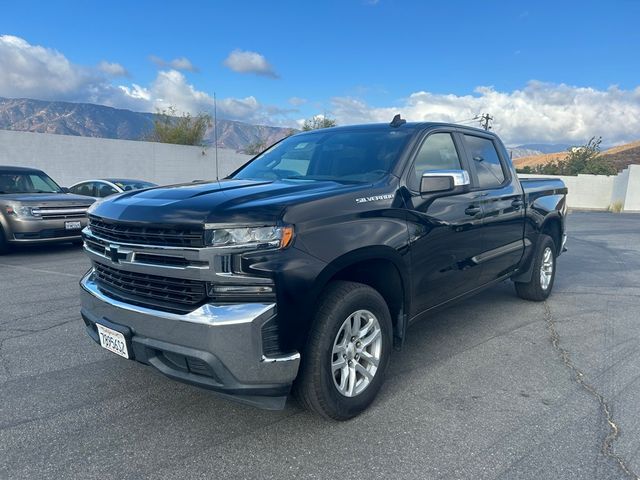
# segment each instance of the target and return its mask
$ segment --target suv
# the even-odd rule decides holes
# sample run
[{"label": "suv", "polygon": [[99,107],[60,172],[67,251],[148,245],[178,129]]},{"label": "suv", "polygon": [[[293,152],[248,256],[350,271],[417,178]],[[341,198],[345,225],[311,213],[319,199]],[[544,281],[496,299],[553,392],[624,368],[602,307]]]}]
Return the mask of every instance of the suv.
[{"label": "suv", "polygon": [[83,232],[92,267],[81,281],[82,316],[92,340],[118,355],[147,364],[174,379],[220,392],[236,399],[269,408],[281,408],[292,387],[307,408],[340,421],[355,416],[372,402],[382,385],[393,347],[400,348],[412,322],[432,316],[434,310],[511,278],[520,297],[537,302],[546,299],[553,287],[557,257],[564,249],[567,187],[558,179],[519,180],[501,141],[491,132],[449,124],[407,123],[398,118],[389,124],[340,127],[301,133],[284,139],[223,180],[150,189],[110,197],[89,209],[89,226]]},{"label": "suv", "polygon": [[0,253],[6,253],[11,244],[26,244],[48,242],[71,242],[82,245],[81,230],[87,224],[86,211],[94,200],[82,196],[70,194],[42,171],[31,168],[0,166]]}]

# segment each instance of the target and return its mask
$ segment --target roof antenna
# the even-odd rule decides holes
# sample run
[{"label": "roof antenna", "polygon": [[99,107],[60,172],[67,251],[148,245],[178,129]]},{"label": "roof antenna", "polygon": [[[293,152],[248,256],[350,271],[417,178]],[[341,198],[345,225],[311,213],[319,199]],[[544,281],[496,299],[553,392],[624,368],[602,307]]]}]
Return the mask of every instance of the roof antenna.
[{"label": "roof antenna", "polygon": [[391,127],[395,128],[399,127],[404,124],[406,124],[406,120],[401,118],[401,116],[400,114],[396,114],[390,124]]}]

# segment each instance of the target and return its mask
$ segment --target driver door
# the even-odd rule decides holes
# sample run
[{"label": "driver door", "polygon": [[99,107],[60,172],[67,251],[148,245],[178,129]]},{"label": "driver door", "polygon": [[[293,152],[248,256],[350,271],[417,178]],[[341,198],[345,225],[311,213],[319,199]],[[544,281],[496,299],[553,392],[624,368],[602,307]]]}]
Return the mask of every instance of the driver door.
[{"label": "driver door", "polygon": [[419,148],[407,177],[407,187],[410,193],[407,203],[408,209],[408,222],[410,239],[413,298],[412,317],[436,306],[472,290],[481,284],[481,267],[472,258],[483,251],[482,224],[482,211],[477,192],[470,192],[446,195],[440,194],[420,195],[420,180],[423,172],[429,170],[469,170],[456,133],[449,130],[437,130],[428,132]]}]

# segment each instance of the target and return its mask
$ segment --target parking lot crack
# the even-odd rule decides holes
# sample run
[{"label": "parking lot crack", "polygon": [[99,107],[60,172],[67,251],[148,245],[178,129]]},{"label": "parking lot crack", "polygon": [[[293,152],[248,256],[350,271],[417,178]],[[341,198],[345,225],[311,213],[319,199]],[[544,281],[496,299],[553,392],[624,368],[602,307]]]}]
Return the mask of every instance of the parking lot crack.
[{"label": "parking lot crack", "polygon": [[545,322],[550,335],[550,339],[553,347],[559,355],[564,365],[571,371],[576,382],[593,397],[595,398],[598,403],[608,425],[609,430],[602,442],[601,449],[602,454],[616,462],[628,478],[635,480],[640,480],[640,476],[633,471],[625,461],[623,457],[614,451],[613,445],[620,435],[620,428],[614,419],[611,407],[602,394],[591,384],[586,380],[585,375],[574,363],[567,349],[562,346],[556,323],[549,305],[545,300],[544,305],[544,312]]}]

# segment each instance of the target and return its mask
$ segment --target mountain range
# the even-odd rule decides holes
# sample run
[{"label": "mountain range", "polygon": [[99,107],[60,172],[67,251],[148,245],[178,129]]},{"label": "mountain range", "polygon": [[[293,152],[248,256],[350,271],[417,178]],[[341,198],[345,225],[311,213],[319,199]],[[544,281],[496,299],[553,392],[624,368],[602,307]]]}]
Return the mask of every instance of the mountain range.
[{"label": "mountain range", "polygon": [[[114,108],[96,104],[55,101],[45,101],[30,99],[12,99],[0,97],[0,129],[93,137],[134,140],[143,140],[153,129],[154,114]],[[237,121],[218,119],[218,147],[241,150],[253,142],[264,141],[268,145],[276,142],[288,134],[291,129],[278,127],[249,124]],[[214,131],[213,127],[206,132],[204,143],[214,145]]]}]

